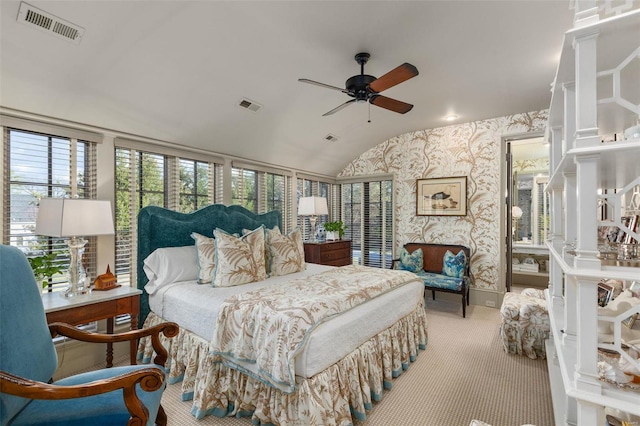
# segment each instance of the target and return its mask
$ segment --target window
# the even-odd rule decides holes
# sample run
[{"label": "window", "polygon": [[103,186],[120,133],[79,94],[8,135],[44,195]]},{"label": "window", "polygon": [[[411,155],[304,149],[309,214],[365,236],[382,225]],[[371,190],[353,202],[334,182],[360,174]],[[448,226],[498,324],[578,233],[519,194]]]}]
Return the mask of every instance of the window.
[{"label": "window", "polygon": [[253,212],[258,214],[258,207],[256,190],[257,186],[257,172],[253,170],[246,170],[242,168],[234,168],[232,170],[232,204],[236,205],[240,205]]},{"label": "window", "polygon": [[115,188],[116,204],[115,211],[116,251],[115,260],[116,264],[114,272],[120,285],[127,285],[135,287],[136,249],[137,214],[142,207],[152,205],[166,207],[165,157],[161,155],[137,151],[125,148],[116,148],[115,167]]},{"label": "window", "polygon": [[[297,178],[297,190],[296,207],[301,197],[316,196],[327,198],[327,203],[329,215],[325,216],[319,216],[317,219],[317,229],[321,230],[325,222],[333,220],[339,220],[340,214],[339,205],[340,207],[339,199],[335,199],[335,195],[339,195],[339,191],[334,191],[337,187],[330,183],[317,180],[313,178]],[[311,234],[309,220],[305,217],[299,217],[298,222],[302,230],[305,241],[312,238]]]},{"label": "window", "polygon": [[[4,175],[3,180],[5,199],[3,217],[3,243],[19,247],[28,257],[52,255],[55,263],[62,266],[66,271],[69,262],[68,249],[64,239],[35,235],[35,225],[40,198],[57,198],[64,197],[95,198],[96,186],[96,144],[67,137],[7,127],[4,130]],[[88,238],[83,258],[88,276],[96,276],[96,245],[95,238]],[[67,272],[61,272],[48,279],[47,284],[43,291],[62,291],[67,285]],[[28,121],[25,127],[30,127]]]},{"label": "window", "polygon": [[210,185],[209,164],[204,162],[184,159],[179,159],[179,180],[180,184],[179,203],[179,211],[186,213],[200,209],[210,203],[209,188],[213,185]]},{"label": "window", "polygon": [[385,268],[389,268],[391,264],[393,241],[393,204],[392,200],[393,188],[392,180],[344,183],[341,185],[342,201],[342,219],[347,227],[345,237],[351,240],[354,260],[355,264]]},{"label": "window", "polygon": [[137,217],[141,208],[152,205],[187,213],[191,212],[211,204],[222,201],[222,179],[223,159],[205,156],[194,159],[187,158],[188,153],[123,139],[116,139],[115,171],[116,221],[115,273],[118,277],[118,284],[136,287],[137,283],[136,271],[137,259]]},{"label": "window", "polygon": [[292,179],[288,172],[266,168],[259,166],[234,164],[232,171],[232,204],[240,205],[257,214],[275,210],[281,212],[282,233],[289,232],[293,226],[293,211],[291,205],[291,183]]}]

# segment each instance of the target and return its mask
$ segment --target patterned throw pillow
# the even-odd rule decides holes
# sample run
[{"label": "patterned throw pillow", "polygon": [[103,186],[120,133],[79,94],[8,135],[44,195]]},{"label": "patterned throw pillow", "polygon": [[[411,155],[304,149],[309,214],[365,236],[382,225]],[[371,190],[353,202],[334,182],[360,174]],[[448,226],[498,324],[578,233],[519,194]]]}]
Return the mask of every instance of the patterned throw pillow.
[{"label": "patterned throw pillow", "polygon": [[462,249],[457,255],[453,255],[452,251],[447,250],[444,256],[443,261],[443,269],[442,274],[451,277],[460,278],[464,277],[467,261],[466,254]]},{"label": "patterned throw pillow", "polygon": [[402,248],[400,255],[400,269],[405,270],[416,273],[423,270],[423,252],[421,248],[417,249],[410,254],[405,248]]},{"label": "patterned throw pillow", "polygon": [[305,270],[304,248],[302,234],[299,228],[296,228],[287,235],[283,235],[277,226],[272,229],[266,229],[266,239],[268,255],[268,266],[271,276],[281,276]]},{"label": "patterned throw pillow", "polygon": [[197,256],[196,256],[198,267],[198,276],[197,280],[198,284],[204,284],[211,283],[213,280],[215,264],[215,247],[214,238],[207,237],[198,233],[193,232],[191,236],[195,241],[196,252]]},{"label": "patterned throw pillow", "polygon": [[262,226],[240,237],[229,234],[223,230],[219,229],[214,230],[215,246],[215,259],[216,263],[212,286],[217,287],[226,287],[260,281],[267,279],[265,264],[265,240],[263,227]]}]

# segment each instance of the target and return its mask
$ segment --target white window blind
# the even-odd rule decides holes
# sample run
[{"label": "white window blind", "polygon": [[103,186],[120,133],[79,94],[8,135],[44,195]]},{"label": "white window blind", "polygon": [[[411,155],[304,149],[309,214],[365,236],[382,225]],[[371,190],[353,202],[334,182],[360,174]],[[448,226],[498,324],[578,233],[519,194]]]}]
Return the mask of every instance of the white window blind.
[{"label": "white window blind", "polygon": [[255,213],[263,213],[275,210],[281,212],[282,232],[289,232],[293,227],[293,212],[291,198],[292,177],[288,174],[280,174],[278,170],[268,169],[259,170],[233,166],[232,171],[232,204],[240,205]]},{"label": "white window blind", "polygon": [[199,209],[207,205],[222,201],[222,176],[223,166],[216,157],[204,156],[197,159],[186,158],[194,154],[186,152],[177,157],[173,154],[181,154],[173,149],[158,148],[158,152],[144,151],[136,148],[153,149],[153,145],[138,143],[118,138],[115,143],[123,146],[116,146],[115,170],[116,202],[116,274],[120,284],[137,287],[137,267],[137,217],[141,208],[152,205],[163,207],[186,213]]},{"label": "white window blind", "polygon": [[[336,196],[336,192],[339,187],[329,182],[314,180],[310,178],[303,177],[297,179],[297,197],[295,202],[297,206],[301,197],[317,196],[326,198],[328,207],[329,215],[318,216],[316,224],[318,230],[322,230],[324,222],[340,220],[340,205]],[[308,217],[298,216],[298,225],[303,232],[303,238],[307,240],[312,238]]]},{"label": "white window blind", "polygon": [[116,204],[115,213],[116,221],[115,274],[118,278],[118,284],[136,287],[137,219],[137,214],[142,207],[152,205],[165,207],[167,202],[166,191],[166,181],[165,156],[151,153],[137,151],[126,148],[116,147],[115,168]]},{"label": "white window blind", "polygon": [[352,243],[354,263],[369,266],[384,268],[389,268],[391,264],[393,243],[393,185],[392,180],[382,180],[378,181],[354,182],[340,184],[342,188],[342,219],[347,227],[345,235]]},{"label": "white window blind", "polygon": [[232,204],[236,205],[240,205],[257,214],[258,209],[256,189],[258,185],[257,180],[257,171],[234,167],[232,169]]},{"label": "white window blind", "polygon": [[[29,257],[48,255],[52,256],[54,264],[60,265],[67,271],[69,262],[68,247],[63,238],[44,237],[35,235],[35,225],[40,198],[78,197],[83,198],[95,198],[96,188],[96,144],[60,136],[40,133],[29,130],[6,127],[4,131],[4,168],[3,183],[4,187],[3,236],[3,243],[19,247]],[[96,238],[88,238],[83,257],[83,261],[89,277],[96,277]],[[62,271],[49,279],[43,291],[61,291],[67,286],[68,274]],[[23,119],[20,123],[28,127],[29,122]]]}]

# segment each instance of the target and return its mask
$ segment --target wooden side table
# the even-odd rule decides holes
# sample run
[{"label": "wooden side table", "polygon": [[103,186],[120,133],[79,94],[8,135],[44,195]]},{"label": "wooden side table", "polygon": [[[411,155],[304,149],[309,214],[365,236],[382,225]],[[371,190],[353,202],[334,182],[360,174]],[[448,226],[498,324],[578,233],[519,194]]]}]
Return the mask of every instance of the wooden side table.
[{"label": "wooden side table", "polygon": [[344,266],[352,264],[351,241],[347,240],[337,240],[339,241],[317,242],[304,242],[305,262],[334,266]]},{"label": "wooden side table", "polygon": [[[73,325],[83,324],[104,319],[107,319],[107,333],[113,334],[114,328],[114,318],[118,315],[131,314],[131,331],[138,328],[137,320],[140,308],[140,300],[141,289],[123,286],[106,291],[94,291],[90,294],[80,295],[70,298],[66,298],[60,293],[49,293],[43,294],[42,298],[48,323],[57,322],[63,322]],[[130,361],[132,365],[136,365],[137,345],[133,340],[130,344]],[[113,360],[113,344],[108,342],[106,360],[108,368],[112,366]]]}]

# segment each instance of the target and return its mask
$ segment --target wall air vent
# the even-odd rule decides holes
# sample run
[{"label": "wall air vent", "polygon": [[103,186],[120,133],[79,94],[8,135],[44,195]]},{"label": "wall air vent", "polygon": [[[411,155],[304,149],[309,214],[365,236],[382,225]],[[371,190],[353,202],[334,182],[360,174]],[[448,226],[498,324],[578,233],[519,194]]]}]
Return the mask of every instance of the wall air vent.
[{"label": "wall air vent", "polygon": [[331,134],[327,134],[324,138],[325,141],[334,142],[338,141],[339,138],[335,135]]},{"label": "wall air vent", "polygon": [[21,2],[17,18],[17,21],[31,27],[76,44],[79,44],[84,34],[85,29],[55,16],[42,10],[23,2]]},{"label": "wall air vent", "polygon": [[254,112],[258,112],[262,107],[263,106],[259,104],[246,98],[242,98],[239,102],[238,105],[240,108],[248,110]]}]

